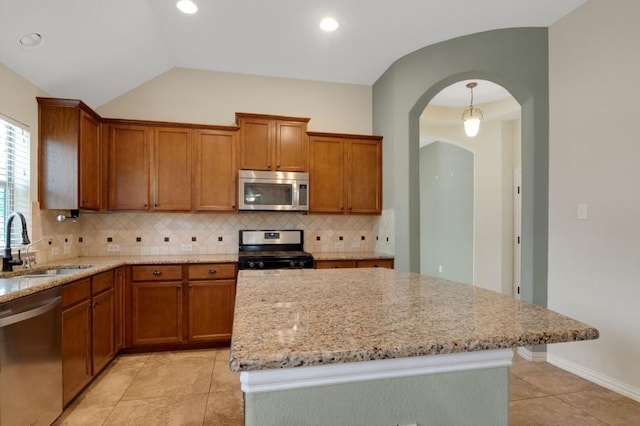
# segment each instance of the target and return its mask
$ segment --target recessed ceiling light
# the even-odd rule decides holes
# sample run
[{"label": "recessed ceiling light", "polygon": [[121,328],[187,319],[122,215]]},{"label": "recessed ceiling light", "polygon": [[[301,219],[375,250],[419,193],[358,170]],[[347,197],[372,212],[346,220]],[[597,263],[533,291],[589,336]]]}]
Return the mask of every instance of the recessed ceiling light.
[{"label": "recessed ceiling light", "polygon": [[198,11],[198,7],[197,6],[193,1],[189,0],[179,0],[176,4],[177,8],[182,12],[186,14],[194,14]]},{"label": "recessed ceiling light", "polygon": [[38,33],[28,33],[20,37],[19,42],[20,46],[24,48],[35,48],[39,47],[43,44],[44,40],[42,35]]},{"label": "recessed ceiling light", "polygon": [[326,17],[322,19],[320,23],[320,27],[323,31],[330,32],[334,31],[338,29],[339,25],[336,19],[332,17]]}]

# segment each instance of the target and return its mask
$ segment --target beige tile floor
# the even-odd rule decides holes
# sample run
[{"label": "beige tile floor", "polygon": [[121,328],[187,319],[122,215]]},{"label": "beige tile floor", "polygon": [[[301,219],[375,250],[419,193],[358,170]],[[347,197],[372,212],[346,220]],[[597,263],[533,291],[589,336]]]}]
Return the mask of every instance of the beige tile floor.
[{"label": "beige tile floor", "polygon": [[[119,356],[67,409],[54,425],[207,425],[234,426],[243,424],[243,405],[238,374],[230,372],[228,366],[229,353],[228,348]],[[510,373],[510,413],[509,422],[510,426],[539,425],[585,426],[592,425],[640,425],[640,403],[615,393],[546,363],[530,363],[516,356]]]}]

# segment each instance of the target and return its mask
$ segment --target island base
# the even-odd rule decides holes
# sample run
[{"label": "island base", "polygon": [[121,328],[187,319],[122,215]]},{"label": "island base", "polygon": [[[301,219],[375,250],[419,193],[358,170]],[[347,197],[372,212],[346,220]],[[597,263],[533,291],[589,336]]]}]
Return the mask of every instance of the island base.
[{"label": "island base", "polygon": [[244,372],[240,375],[245,398],[245,425],[277,426],[288,425],[422,425],[508,425],[509,384],[509,368],[513,354],[511,349],[497,350],[372,361],[355,363]]}]

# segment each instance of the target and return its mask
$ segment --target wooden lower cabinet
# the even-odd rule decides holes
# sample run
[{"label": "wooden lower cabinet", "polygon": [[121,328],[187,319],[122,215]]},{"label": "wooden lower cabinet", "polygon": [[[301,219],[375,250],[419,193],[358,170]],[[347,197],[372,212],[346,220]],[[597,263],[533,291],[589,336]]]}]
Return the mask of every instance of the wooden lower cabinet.
[{"label": "wooden lower cabinet", "polygon": [[65,406],[92,380],[91,361],[91,308],[90,279],[85,279],[65,285],[62,290],[62,329],[63,377],[63,403]]},{"label": "wooden lower cabinet", "polygon": [[131,284],[131,298],[132,327],[131,346],[170,344],[183,342],[182,323],[182,283],[178,281],[170,281],[166,282],[135,282]]},{"label": "wooden lower cabinet", "polygon": [[327,269],[350,268],[368,268],[377,267],[393,269],[394,267],[394,259],[356,259],[352,260],[315,260],[315,269]]},{"label": "wooden lower cabinet", "polygon": [[237,267],[235,263],[210,264],[166,265],[132,265],[128,274],[126,306],[131,307],[126,342],[126,347],[135,349],[147,347],[178,346],[217,342],[229,342],[231,338]]},{"label": "wooden lower cabinet", "polygon": [[188,266],[188,341],[196,342],[230,341],[233,321],[235,298],[236,276],[236,264],[200,264]]},{"label": "wooden lower cabinet", "polygon": [[62,347],[63,369],[63,402],[65,406],[115,357],[115,304],[113,271],[112,270],[64,285],[62,289]]}]

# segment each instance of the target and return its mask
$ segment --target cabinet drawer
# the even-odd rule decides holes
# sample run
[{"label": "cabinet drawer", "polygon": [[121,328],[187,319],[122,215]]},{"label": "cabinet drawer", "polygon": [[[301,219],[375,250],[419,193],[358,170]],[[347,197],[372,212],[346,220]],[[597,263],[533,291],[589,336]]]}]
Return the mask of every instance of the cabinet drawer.
[{"label": "cabinet drawer", "polygon": [[91,295],[90,278],[86,278],[81,280],[66,284],[62,288],[62,307],[65,308],[69,306],[73,305],[83,300],[88,299]]},{"label": "cabinet drawer", "polygon": [[325,269],[346,268],[356,268],[356,260],[316,260],[315,263],[315,269]]},{"label": "cabinet drawer", "polygon": [[113,270],[102,273],[94,275],[91,279],[92,283],[91,288],[91,294],[95,295],[109,289],[113,288],[114,282],[113,274]]},{"label": "cabinet drawer", "polygon": [[368,259],[364,260],[358,260],[357,263],[358,268],[366,268],[377,267],[384,268],[393,269],[394,265],[392,259]]},{"label": "cabinet drawer", "polygon": [[190,264],[188,267],[188,276],[189,280],[235,279],[236,275],[236,263],[221,263],[219,264]]},{"label": "cabinet drawer", "polygon": [[146,265],[144,266],[132,266],[132,281],[159,281],[182,280],[182,265]]}]

